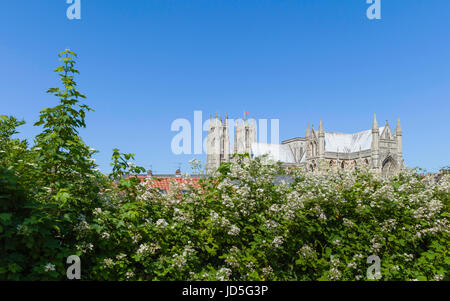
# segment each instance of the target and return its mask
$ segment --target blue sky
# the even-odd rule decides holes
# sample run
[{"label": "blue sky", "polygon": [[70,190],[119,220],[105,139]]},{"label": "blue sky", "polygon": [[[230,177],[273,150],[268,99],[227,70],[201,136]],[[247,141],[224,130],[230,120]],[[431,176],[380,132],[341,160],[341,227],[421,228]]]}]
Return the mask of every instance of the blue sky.
[{"label": "blue sky", "polygon": [[65,0],[0,0],[0,114],[13,115],[26,120],[27,124],[21,128],[20,137],[31,139],[40,131],[33,124],[42,108],[55,105],[57,99],[45,93],[46,89],[58,85],[58,78],[52,71],[58,64],[57,53],[69,47],[79,54],[79,90],[88,96],[87,103],[96,110],[87,116],[88,127],[80,131],[86,143],[101,151],[96,157],[101,169],[108,173],[112,149],[135,153],[137,163],[158,173],[173,173],[180,163],[183,171],[189,171],[188,161],[193,155],[175,156],[171,151],[171,141],[176,133],[170,130],[171,122],[179,117],[193,120],[194,110],[202,110],[205,118],[214,113],[239,118],[247,110],[253,118],[280,118],[280,140],[304,135],[307,121],[317,127],[322,117],[325,130],[351,133],[371,128],[373,112],[377,113],[380,127],[387,119],[393,128],[398,117],[402,120],[404,156],[407,165],[434,171],[449,164],[450,70],[450,0],[382,0],[382,20],[369,20],[366,16],[366,0],[144,0],[136,1],[114,0],[82,0],[82,20],[67,20]]}]

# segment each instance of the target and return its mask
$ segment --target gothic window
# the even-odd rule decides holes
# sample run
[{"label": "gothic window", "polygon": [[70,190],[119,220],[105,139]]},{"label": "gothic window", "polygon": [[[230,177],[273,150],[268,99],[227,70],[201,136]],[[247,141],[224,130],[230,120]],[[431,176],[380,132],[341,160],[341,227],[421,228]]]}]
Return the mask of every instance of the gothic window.
[{"label": "gothic window", "polygon": [[397,170],[397,167],[395,161],[389,155],[389,157],[385,159],[382,165],[382,172],[383,176],[391,176],[395,174]]},{"label": "gothic window", "polygon": [[345,161],[342,161],[341,165],[341,169],[345,169]]}]

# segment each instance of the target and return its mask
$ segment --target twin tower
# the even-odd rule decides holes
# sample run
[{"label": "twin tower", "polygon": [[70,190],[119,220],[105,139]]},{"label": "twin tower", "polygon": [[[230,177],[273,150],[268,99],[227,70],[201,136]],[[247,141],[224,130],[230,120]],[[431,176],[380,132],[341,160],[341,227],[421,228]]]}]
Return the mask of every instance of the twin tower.
[{"label": "twin tower", "polygon": [[234,140],[233,151],[231,154],[231,146],[229,133],[230,123],[228,117],[223,120],[216,117],[215,119],[210,118],[209,131],[206,141],[207,164],[206,169],[207,173],[210,173],[218,168],[222,162],[229,162],[232,155],[236,153],[243,154],[245,153],[252,154],[252,146],[257,142],[256,129],[256,122],[252,119],[240,119],[233,121],[234,133]]}]

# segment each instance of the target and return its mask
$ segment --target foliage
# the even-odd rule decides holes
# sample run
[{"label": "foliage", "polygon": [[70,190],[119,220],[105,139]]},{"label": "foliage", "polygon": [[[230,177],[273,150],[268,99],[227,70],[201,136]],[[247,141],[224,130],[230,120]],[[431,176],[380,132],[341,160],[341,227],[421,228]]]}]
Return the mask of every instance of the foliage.
[{"label": "foliage", "polygon": [[[63,65],[55,69],[62,81],[64,89],[54,88],[47,91],[60,99],[57,106],[43,110],[36,125],[42,127],[42,133],[36,137],[34,146],[30,148],[25,140],[13,139],[23,121],[0,115],[0,280],[66,280],[66,258],[70,255],[80,255],[83,280],[367,280],[368,256],[377,255],[381,260],[381,280],[449,280],[449,201],[450,175],[444,172],[440,177],[422,176],[413,170],[406,170],[394,177],[384,179],[368,170],[320,174],[307,173],[299,169],[285,169],[281,165],[261,159],[249,159],[249,155],[237,155],[232,163],[224,163],[211,177],[202,177],[199,185],[174,183],[166,195],[150,186],[150,178],[143,182],[137,177],[144,169],[133,164],[134,154],[123,154],[117,149],[113,149],[111,174],[107,177],[98,172],[92,156],[97,152],[84,144],[77,130],[85,125],[85,113],[91,109],[78,100],[85,97],[76,90],[74,53],[68,49],[60,54]],[[201,170],[197,162],[193,162],[196,170]]]}]

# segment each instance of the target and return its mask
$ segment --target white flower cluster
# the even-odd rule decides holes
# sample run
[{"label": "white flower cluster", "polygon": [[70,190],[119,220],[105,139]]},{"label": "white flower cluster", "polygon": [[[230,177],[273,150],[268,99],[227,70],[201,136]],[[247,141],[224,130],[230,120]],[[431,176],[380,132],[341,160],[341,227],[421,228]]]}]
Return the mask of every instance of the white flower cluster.
[{"label": "white flower cluster", "polygon": [[351,228],[355,226],[354,222],[353,222],[350,220],[346,218],[343,218],[343,221],[344,225]]},{"label": "white flower cluster", "polygon": [[103,261],[105,267],[110,268],[114,265],[114,263],[112,259],[110,258],[105,258]]},{"label": "white flower cluster", "polygon": [[189,258],[191,256],[195,253],[195,251],[190,244],[192,242],[188,242],[190,243],[186,246],[185,247],[182,253],[183,254],[177,254],[177,253],[172,256],[173,258],[172,268],[173,267],[174,267],[178,269],[183,269]]},{"label": "white flower cluster", "polygon": [[141,244],[139,248],[136,252],[138,254],[144,255],[147,254],[152,254],[157,253],[155,252],[159,250],[162,248],[158,245],[160,244],[152,243],[150,244]]},{"label": "white flower cluster", "polygon": [[228,230],[228,234],[232,236],[236,236],[239,235],[240,231],[240,228],[234,225],[231,225],[231,227],[229,231]]},{"label": "white flower cluster", "polygon": [[443,205],[441,201],[437,200],[432,200],[427,203],[426,203],[424,207],[421,207],[414,211],[414,216],[416,219],[420,219],[429,220],[435,215],[440,212],[443,207]]},{"label": "white flower cluster", "polygon": [[231,225],[230,221],[224,216],[220,216],[219,214],[214,211],[211,211],[210,216],[211,221],[215,224],[214,225],[224,228],[225,228]]},{"label": "white flower cluster", "polygon": [[127,271],[127,273],[125,275],[126,278],[129,279],[133,278],[135,275],[133,271]]},{"label": "white flower cluster", "polygon": [[164,229],[165,228],[169,225],[165,219],[158,219],[156,223],[156,226],[161,229]]},{"label": "white flower cluster", "polygon": [[23,235],[27,235],[28,231],[28,227],[25,225],[20,224],[18,225],[17,225],[16,229],[18,234]]},{"label": "white flower cluster", "polygon": [[76,245],[76,249],[80,251],[85,254],[93,250],[94,246],[92,243],[81,243],[83,244]]},{"label": "white flower cluster", "polygon": [[375,235],[370,241],[372,245],[372,250],[370,251],[374,254],[375,254],[379,253],[384,244],[385,240],[385,238],[378,235]]},{"label": "white flower cluster", "polygon": [[233,246],[229,251],[226,256],[225,261],[230,267],[235,268],[239,267],[239,259],[238,261],[239,255],[239,249],[235,246]]},{"label": "white flower cluster", "polygon": [[277,238],[276,236],[272,242],[272,245],[276,248],[278,248],[283,244],[284,240],[285,239],[281,236],[277,236]]},{"label": "white flower cluster", "polygon": [[308,258],[313,257],[316,253],[316,252],[313,248],[308,245],[304,245],[298,252],[302,257]]},{"label": "white flower cluster", "polygon": [[100,208],[95,208],[93,212],[93,215],[97,216],[101,214],[102,214],[102,209]]},{"label": "white flower cluster", "polygon": [[409,262],[407,261],[412,261],[414,257],[414,256],[413,254],[409,254],[405,253],[403,254],[405,261]]},{"label": "white flower cluster", "polygon": [[45,272],[54,271],[55,271],[55,265],[50,263],[46,263],[48,264],[44,267]]},{"label": "white flower cluster", "polygon": [[218,272],[217,270],[216,278],[220,281],[227,281],[231,280],[228,278],[230,277],[232,273],[231,269],[227,268],[221,268]]},{"label": "white flower cluster", "polygon": [[193,222],[193,218],[187,213],[178,208],[174,208],[174,221],[179,222],[187,223],[191,223]]},{"label": "white flower cluster", "polygon": [[339,270],[340,260],[336,257],[332,257],[330,263],[331,261],[331,268],[328,273],[328,279],[332,281],[336,281],[340,279],[342,275],[342,274]]},{"label": "white flower cluster", "polygon": [[140,233],[136,233],[138,234],[132,235],[131,239],[132,237],[132,241],[135,245],[136,244],[142,239],[142,237]]},{"label": "white flower cluster", "polygon": [[381,230],[384,232],[388,232],[389,233],[395,230],[397,224],[397,220],[391,218],[384,221],[381,226]]}]

